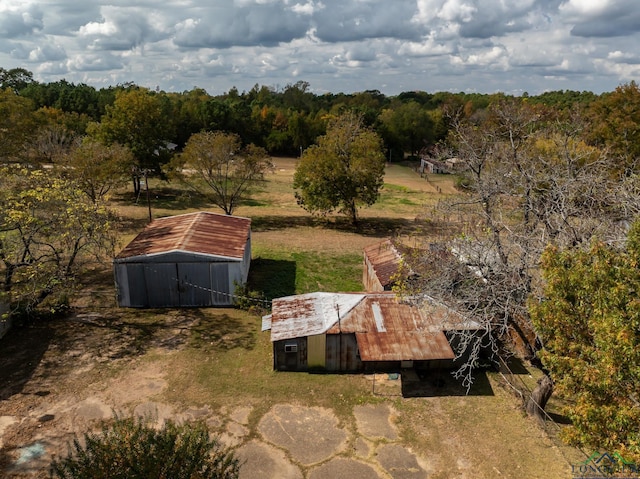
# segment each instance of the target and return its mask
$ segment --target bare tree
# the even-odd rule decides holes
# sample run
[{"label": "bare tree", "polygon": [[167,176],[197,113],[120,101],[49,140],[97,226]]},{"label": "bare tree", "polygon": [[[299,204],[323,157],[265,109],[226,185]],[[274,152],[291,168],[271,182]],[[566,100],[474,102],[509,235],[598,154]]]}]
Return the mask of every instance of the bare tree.
[{"label": "bare tree", "polygon": [[[620,204],[620,182],[613,175],[605,152],[586,145],[581,139],[583,126],[578,115],[560,119],[541,109],[515,99],[501,99],[490,106],[482,121],[475,123],[454,114],[449,115],[451,130],[449,145],[459,160],[462,193],[439,204],[437,214],[459,222],[458,234],[444,240],[438,254],[433,253],[433,247],[408,259],[412,269],[422,274],[406,288],[414,297],[426,292],[466,315],[481,326],[475,330],[459,328],[453,334],[459,336],[457,343],[463,346],[459,352],[467,359],[456,373],[469,388],[473,369],[483,352],[498,353],[505,343],[516,346],[523,355],[533,358],[539,343],[527,312],[527,300],[537,293],[540,282],[538,270],[540,255],[547,244],[579,245],[598,237],[608,240],[623,239],[625,221],[635,210]],[[540,387],[551,388],[552,382],[543,381]],[[550,389],[539,396],[549,398]]]},{"label": "bare tree", "polygon": [[239,135],[217,131],[213,132],[208,131],[192,135],[181,154],[174,157],[165,170],[169,178],[176,179],[192,189],[208,198],[230,216],[256,185],[264,178],[264,174],[274,168],[272,161],[265,150],[252,144],[242,147]]}]

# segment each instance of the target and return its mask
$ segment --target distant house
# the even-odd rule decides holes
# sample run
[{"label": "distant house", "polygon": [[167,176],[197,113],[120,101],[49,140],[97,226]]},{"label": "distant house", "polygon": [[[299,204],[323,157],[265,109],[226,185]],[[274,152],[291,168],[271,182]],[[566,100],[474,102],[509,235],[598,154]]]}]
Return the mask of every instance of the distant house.
[{"label": "distant house", "polygon": [[447,174],[450,172],[447,164],[437,160],[433,159],[422,158],[420,167],[419,172],[421,175],[429,173],[434,174]]},{"label": "distant house", "polygon": [[263,318],[263,331],[270,330],[273,347],[274,370],[293,371],[323,370],[328,371],[396,371],[407,366],[426,369],[454,367],[455,354],[445,334],[446,330],[472,329],[478,326],[446,307],[432,301],[421,307],[399,300],[395,294],[390,292],[366,293],[329,293],[318,292],[274,299],[272,303],[272,314]]},{"label": "distant house", "polygon": [[384,291],[390,291],[395,283],[401,264],[402,257],[398,249],[390,239],[382,241],[364,248],[363,284],[365,291],[371,292]]},{"label": "distant house", "polygon": [[118,304],[127,307],[178,307],[225,306],[233,304],[234,285],[246,283],[251,259],[251,242],[250,219],[206,212],[197,212],[154,220],[117,255],[113,262]]}]

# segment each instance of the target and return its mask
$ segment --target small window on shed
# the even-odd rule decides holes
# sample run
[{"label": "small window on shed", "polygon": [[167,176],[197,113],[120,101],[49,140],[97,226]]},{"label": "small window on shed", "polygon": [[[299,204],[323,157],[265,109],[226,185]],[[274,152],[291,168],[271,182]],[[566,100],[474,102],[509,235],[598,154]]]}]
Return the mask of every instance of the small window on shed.
[{"label": "small window on shed", "polygon": [[297,353],[298,349],[298,347],[297,343],[285,343],[284,349],[285,353]]}]

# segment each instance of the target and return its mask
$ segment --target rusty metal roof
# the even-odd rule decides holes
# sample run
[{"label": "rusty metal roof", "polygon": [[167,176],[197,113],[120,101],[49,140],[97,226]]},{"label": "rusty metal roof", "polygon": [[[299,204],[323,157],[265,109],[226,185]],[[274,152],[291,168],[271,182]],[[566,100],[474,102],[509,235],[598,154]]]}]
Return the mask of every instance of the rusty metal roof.
[{"label": "rusty metal roof", "polygon": [[401,255],[396,247],[390,239],[386,240],[364,248],[364,255],[371,265],[380,283],[383,287],[392,283],[393,277],[398,271],[401,260]]},{"label": "rusty metal roof", "polygon": [[365,296],[364,294],[350,293],[335,293],[318,292],[279,298],[272,300],[271,329],[271,340],[275,341],[324,333],[336,323],[340,317],[341,322],[347,317],[350,312]]},{"label": "rusty metal roof", "polygon": [[361,357],[364,361],[451,359],[455,356],[444,334],[439,321],[446,317],[446,313],[435,305],[432,314],[425,314],[423,309],[398,299],[394,293],[388,292],[378,293],[317,293],[279,298],[273,301],[271,319],[271,340],[275,341],[317,334],[355,333]]},{"label": "rusty metal roof", "polygon": [[242,259],[250,232],[251,219],[206,212],[197,212],[157,219],[148,224],[115,258],[122,259],[140,256],[146,256],[178,251],[201,254],[234,259]]}]

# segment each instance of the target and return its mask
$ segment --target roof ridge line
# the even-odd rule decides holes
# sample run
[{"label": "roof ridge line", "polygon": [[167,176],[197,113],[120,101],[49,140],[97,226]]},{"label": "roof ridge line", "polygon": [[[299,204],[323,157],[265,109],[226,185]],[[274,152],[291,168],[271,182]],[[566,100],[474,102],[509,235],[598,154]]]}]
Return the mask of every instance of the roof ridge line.
[{"label": "roof ridge line", "polygon": [[195,229],[195,225],[198,221],[201,215],[199,214],[202,212],[194,212],[194,216],[188,227],[186,228],[184,233],[180,239],[177,243],[178,248],[177,249],[181,250],[188,242],[193,235],[194,229]]}]

